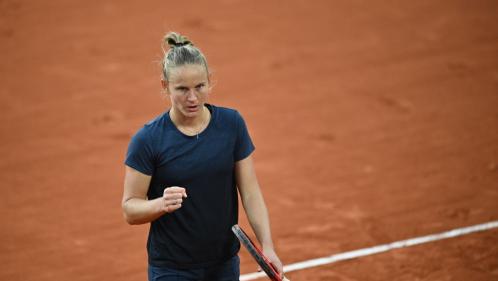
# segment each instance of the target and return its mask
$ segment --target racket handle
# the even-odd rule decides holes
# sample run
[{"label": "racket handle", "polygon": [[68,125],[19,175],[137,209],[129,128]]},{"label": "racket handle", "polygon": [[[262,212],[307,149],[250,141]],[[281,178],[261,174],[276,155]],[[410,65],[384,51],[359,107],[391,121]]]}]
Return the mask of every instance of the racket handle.
[{"label": "racket handle", "polygon": [[[279,271],[278,270],[276,266],[271,262],[269,262],[270,265],[277,274],[278,274]],[[285,281],[286,280],[284,276],[282,275],[280,279],[281,281]]]}]

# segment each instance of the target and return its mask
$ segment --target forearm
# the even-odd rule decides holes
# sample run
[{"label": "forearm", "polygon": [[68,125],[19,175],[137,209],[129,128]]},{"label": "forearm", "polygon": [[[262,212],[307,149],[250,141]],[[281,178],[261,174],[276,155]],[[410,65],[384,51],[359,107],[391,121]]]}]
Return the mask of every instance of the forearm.
[{"label": "forearm", "polygon": [[[261,244],[263,248],[273,249],[273,244],[271,236],[270,224],[268,212],[261,192],[255,192],[249,196],[246,196],[242,201],[248,220],[251,226],[255,233],[258,240]],[[259,186],[258,188],[255,190],[259,190]]]},{"label": "forearm", "polygon": [[148,223],[155,220],[161,216],[165,214],[165,212],[162,207],[162,198],[158,198],[151,200],[144,199],[138,198],[130,198],[123,202],[122,207],[125,219],[128,223],[133,225],[138,224],[143,224]]},{"label": "forearm", "polygon": [[237,184],[240,194],[243,206],[250,224],[258,240],[262,246],[263,252],[275,267],[278,271],[280,275],[283,275],[283,266],[275,251],[271,235],[269,216],[267,208],[264,201],[263,196],[258,183],[254,169],[251,156],[250,156],[242,160],[238,161],[236,164],[236,172]]}]

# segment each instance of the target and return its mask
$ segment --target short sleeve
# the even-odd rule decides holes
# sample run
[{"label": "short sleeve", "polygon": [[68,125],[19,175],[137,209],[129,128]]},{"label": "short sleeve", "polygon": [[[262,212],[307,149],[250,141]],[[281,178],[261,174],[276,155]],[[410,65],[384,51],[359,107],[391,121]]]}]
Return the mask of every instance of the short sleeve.
[{"label": "short sleeve", "polygon": [[244,120],[240,114],[236,111],[236,121],[237,135],[234,152],[234,158],[236,162],[244,159],[250,155],[255,149],[255,148],[251,139]]},{"label": "short sleeve", "polygon": [[127,153],[126,155],[125,164],[130,167],[138,171],[147,175],[152,176],[154,169],[154,165],[153,150],[151,144],[151,140],[147,131],[145,127],[144,127],[135,134],[132,138],[129,144]]}]

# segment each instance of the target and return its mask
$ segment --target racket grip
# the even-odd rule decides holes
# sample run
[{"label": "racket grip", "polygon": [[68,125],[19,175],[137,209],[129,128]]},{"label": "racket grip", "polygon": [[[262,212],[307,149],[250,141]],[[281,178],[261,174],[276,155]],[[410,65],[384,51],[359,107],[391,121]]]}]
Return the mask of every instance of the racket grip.
[{"label": "racket grip", "polygon": [[[278,270],[276,266],[271,262],[269,262],[270,266],[274,269],[274,271],[278,273]],[[289,281],[291,280],[287,279],[282,273],[281,280],[282,281]]]}]

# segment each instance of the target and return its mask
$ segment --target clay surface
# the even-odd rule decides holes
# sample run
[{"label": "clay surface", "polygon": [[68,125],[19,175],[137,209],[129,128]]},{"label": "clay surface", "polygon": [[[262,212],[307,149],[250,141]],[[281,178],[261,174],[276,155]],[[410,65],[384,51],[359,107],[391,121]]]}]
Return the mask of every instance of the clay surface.
[{"label": "clay surface", "polygon": [[[124,171],[123,160],[129,139],[144,123],[170,107],[160,90],[161,36],[173,29],[190,37],[207,55],[215,84],[210,103],[238,109],[245,118],[257,149],[254,155],[257,172],[271,216],[273,236],[279,255],[286,264],[498,219],[498,1],[253,1],[231,0],[195,1],[28,1],[0,0],[0,212],[4,218],[0,228],[0,280],[18,281],[89,280],[146,280],[146,240],[148,225],[130,227],[123,220],[120,206]],[[290,280],[498,280],[498,230],[493,230],[287,274]],[[256,265],[242,249],[242,273],[254,272]],[[246,217],[241,211],[241,226],[248,228]]]}]

